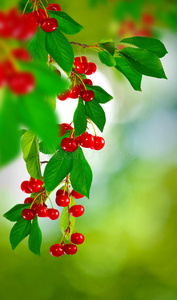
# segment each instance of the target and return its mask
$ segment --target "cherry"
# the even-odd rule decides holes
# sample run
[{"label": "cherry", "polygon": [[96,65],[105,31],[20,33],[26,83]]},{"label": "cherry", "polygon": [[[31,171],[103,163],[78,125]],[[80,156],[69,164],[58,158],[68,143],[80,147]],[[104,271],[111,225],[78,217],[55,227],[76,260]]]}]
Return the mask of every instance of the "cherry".
[{"label": "cherry", "polygon": [[56,192],[56,196],[63,195],[64,195],[68,196],[68,192],[61,189],[60,189]]},{"label": "cherry", "polygon": [[140,29],[134,32],[134,36],[139,36],[152,37],[153,34],[151,29],[149,28],[143,28],[141,29]]},{"label": "cherry", "polygon": [[71,242],[77,245],[80,244],[82,244],[83,243],[85,239],[84,235],[83,235],[80,233],[73,233],[71,236]]},{"label": "cherry", "polygon": [[76,205],[72,206],[69,210],[70,214],[74,217],[79,217],[83,215],[84,211],[85,211],[83,206],[81,205]]},{"label": "cherry", "polygon": [[28,72],[22,72],[20,73],[16,73],[11,76],[10,77],[8,81],[9,87],[12,91],[13,92],[18,95],[21,95],[29,93],[33,91],[35,86],[35,80],[33,74],[32,74]]},{"label": "cherry", "polygon": [[17,39],[21,41],[25,41],[28,40],[33,37],[35,33],[37,28],[36,23],[36,21],[31,21],[31,18],[27,15],[21,15],[23,16],[19,16],[15,21],[14,27],[12,32],[12,36]]},{"label": "cherry", "polygon": [[152,24],[156,21],[155,20],[154,16],[148,13],[144,13],[142,16],[142,22],[145,24],[150,25],[154,25]]},{"label": "cherry", "polygon": [[69,98],[76,99],[80,96],[80,87],[79,86],[75,86],[69,91],[68,96]]},{"label": "cherry", "polygon": [[79,63],[75,65],[76,71],[80,74],[86,74],[86,73],[89,68],[89,64],[86,62],[87,63],[84,62],[80,63],[82,62]]},{"label": "cherry", "polygon": [[70,201],[69,197],[66,195],[61,194],[61,195],[56,196],[56,200],[55,200],[57,205],[63,207],[67,207],[69,205]]},{"label": "cherry", "polygon": [[89,67],[88,70],[84,73],[87,75],[91,75],[95,73],[97,69],[96,64],[92,62],[89,63]]},{"label": "cherry", "polygon": [[75,57],[74,60],[74,64],[76,67],[77,64],[84,63],[88,63],[87,58],[84,56],[80,56],[82,57]]},{"label": "cherry", "polygon": [[37,27],[40,23],[40,19],[39,15],[35,12],[30,12],[32,13],[29,13],[25,15],[27,20],[31,23],[29,24],[33,24],[31,25]]},{"label": "cherry", "polygon": [[24,61],[30,61],[31,58],[30,55],[25,48],[15,48],[17,49],[13,49],[12,52],[13,56],[17,59]]},{"label": "cherry", "polygon": [[84,90],[86,91],[82,91],[81,94],[81,98],[86,102],[92,101],[94,99],[95,95],[93,91],[91,90]]},{"label": "cherry", "polygon": [[29,187],[29,182],[27,181],[23,181],[21,184],[21,190],[26,193],[31,194],[32,191],[31,190]]},{"label": "cherry", "polygon": [[72,138],[64,138],[61,143],[61,146],[64,151],[68,152],[72,152],[76,151],[76,150],[78,147],[78,142]]},{"label": "cherry", "polygon": [[50,220],[54,220],[58,219],[59,215],[59,211],[57,209],[51,208],[52,209],[48,209],[48,218],[52,219]]},{"label": "cherry", "polygon": [[48,14],[49,13],[45,13],[47,12],[43,10],[45,9],[39,8],[39,9],[33,12],[33,14],[37,16],[39,19],[41,24],[41,21],[49,17]]},{"label": "cherry", "polygon": [[36,215],[39,217],[47,217],[48,215],[48,211],[47,207],[42,205],[38,205],[36,209]]},{"label": "cherry", "polygon": [[36,209],[38,206],[39,205],[35,202],[34,202],[31,208],[34,210],[36,210]]},{"label": "cherry", "polygon": [[67,255],[72,255],[76,254],[77,250],[77,246],[73,244],[64,244],[63,249],[64,253]]},{"label": "cherry", "polygon": [[68,99],[69,97],[68,93],[70,92],[67,92],[69,91],[65,92],[57,96],[57,97],[59,100],[64,101]]},{"label": "cherry", "polygon": [[43,181],[38,179],[33,179],[35,180],[31,180],[28,185],[32,192],[37,193],[41,190],[43,183]]},{"label": "cherry", "polygon": [[71,194],[75,199],[79,199],[85,197],[83,195],[74,190],[72,190]]},{"label": "cherry", "polygon": [[63,255],[64,254],[63,247],[61,244],[55,244],[51,246],[50,249],[50,254],[55,257],[59,257]]},{"label": "cherry", "polygon": [[34,210],[32,209],[23,209],[22,213],[22,217],[27,220],[33,220],[36,214]]},{"label": "cherry", "polygon": [[66,129],[62,124],[58,124],[58,136],[61,137],[66,133]]},{"label": "cherry", "polygon": [[0,87],[4,86],[6,83],[6,78],[7,80],[5,65],[4,64],[0,64]]},{"label": "cherry", "polygon": [[33,202],[34,198],[29,197],[24,200],[24,204],[28,204]]},{"label": "cherry", "polygon": [[43,31],[47,32],[51,32],[55,31],[58,27],[58,21],[54,18],[45,18],[47,19],[43,19],[41,22],[41,27],[43,30]]},{"label": "cherry", "polygon": [[51,4],[46,8],[49,10],[57,11],[61,11],[61,8],[59,4],[55,3]]},{"label": "cherry", "polygon": [[72,130],[73,128],[70,124],[64,123],[60,124],[66,128],[66,130]]},{"label": "cherry", "polygon": [[104,147],[105,143],[105,142],[104,138],[96,136],[94,136],[94,141],[92,149],[96,150],[100,150]]},{"label": "cherry", "polygon": [[90,148],[92,147],[94,142],[94,138],[91,134],[85,133],[84,133],[80,136],[79,141],[81,146],[86,148]]},{"label": "cherry", "polygon": [[93,84],[92,80],[88,79],[84,79],[83,82],[88,85],[93,85]]}]

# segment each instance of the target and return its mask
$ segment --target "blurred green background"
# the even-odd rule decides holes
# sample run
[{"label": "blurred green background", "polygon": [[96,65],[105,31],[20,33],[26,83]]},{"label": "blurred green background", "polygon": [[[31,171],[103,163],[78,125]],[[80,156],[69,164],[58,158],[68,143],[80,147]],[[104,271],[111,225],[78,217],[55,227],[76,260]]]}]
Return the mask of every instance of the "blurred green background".
[{"label": "blurred green background", "polygon": [[[1,225],[0,229],[1,239],[0,255],[1,259],[0,288],[0,300],[40,299],[45,300],[61,299],[108,300],[116,299],[125,300],[177,300],[177,185],[176,181],[177,165],[176,147],[177,143],[177,108],[176,95],[177,89],[176,82],[177,72],[175,67],[177,40],[175,31],[170,25],[155,27],[155,31],[165,45],[169,53],[162,61],[169,81],[149,78],[144,78],[142,86],[143,92],[135,92],[126,80],[106,67],[99,64],[97,57],[90,53],[88,57],[98,63],[98,71],[94,78],[95,82],[114,95],[114,100],[105,106],[108,120],[106,130],[103,135],[106,140],[106,146],[100,153],[85,151],[93,170],[94,178],[90,201],[85,198],[77,202],[85,205],[86,213],[76,221],[76,229],[85,235],[86,240],[84,244],[79,247],[78,253],[74,256],[64,256],[58,259],[49,255],[49,247],[58,241],[59,235],[59,221],[40,220],[43,236],[42,257],[37,257],[28,251],[26,240],[20,244],[14,252],[10,249],[9,234],[12,224],[3,218],[2,214],[17,203],[23,203],[25,196],[20,190],[20,182],[29,178],[21,157],[9,166],[2,170],[0,175],[1,185],[0,190],[1,196]],[[86,28],[71,40],[90,44],[109,37],[117,40],[114,15],[116,1],[82,1],[78,0],[68,1],[59,1],[64,10]],[[58,104],[57,109],[64,121],[68,121],[63,113],[70,102],[63,104]],[[155,6],[164,1],[154,1]],[[170,20],[170,13],[166,18]]]}]

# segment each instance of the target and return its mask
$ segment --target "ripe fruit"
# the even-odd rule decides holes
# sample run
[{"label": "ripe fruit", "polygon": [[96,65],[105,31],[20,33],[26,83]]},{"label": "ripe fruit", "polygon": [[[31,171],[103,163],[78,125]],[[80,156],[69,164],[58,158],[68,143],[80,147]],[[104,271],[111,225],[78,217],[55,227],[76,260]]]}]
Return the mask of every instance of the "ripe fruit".
[{"label": "ripe fruit", "polygon": [[58,125],[58,136],[61,137],[66,133],[66,129],[63,125],[62,127],[62,123],[61,126],[59,123]]},{"label": "ripe fruit", "polygon": [[79,193],[74,190],[72,190],[71,195],[76,199],[80,199],[84,197],[83,195]]},{"label": "ripe fruit", "polygon": [[80,56],[82,57],[75,57],[74,60],[74,65],[76,66],[78,64],[83,63],[87,63],[88,62],[86,57],[84,56]]},{"label": "ripe fruit", "polygon": [[8,81],[9,87],[11,90],[13,92],[18,95],[21,95],[29,93],[33,91],[35,86],[35,80],[33,74],[32,74],[28,72],[22,72],[20,73],[16,73],[11,76],[10,77]]},{"label": "ripe fruit", "polygon": [[39,15],[35,12],[30,12],[32,13],[29,13],[25,15],[27,20],[31,23],[29,24],[32,24],[32,26],[36,26],[37,27],[40,23],[40,19]]},{"label": "ripe fruit", "polygon": [[66,130],[72,130],[73,128],[70,124],[64,123],[60,124],[66,128]]},{"label": "ripe fruit", "polygon": [[48,218],[51,218],[49,219],[54,220],[58,219],[59,215],[59,211],[56,209],[50,208],[52,209],[48,209]]},{"label": "ripe fruit", "polygon": [[57,11],[61,11],[61,8],[59,4],[55,3],[51,4],[46,8],[49,10]]},{"label": "ripe fruit", "polygon": [[68,196],[68,192],[61,189],[60,189],[56,192],[56,196],[63,195],[64,195]]},{"label": "ripe fruit", "polygon": [[84,79],[83,82],[88,85],[93,85],[93,84],[92,80],[88,79]]},{"label": "ripe fruit", "polygon": [[85,239],[84,235],[83,235],[80,233],[73,233],[71,236],[71,242],[77,245],[80,244],[82,244],[83,243]]},{"label": "ripe fruit", "polygon": [[34,198],[29,197],[24,200],[24,204],[28,204],[33,202]]},{"label": "ripe fruit", "polygon": [[23,181],[21,184],[21,189],[23,192],[31,194],[32,191],[31,190],[28,185],[30,183],[27,181]]},{"label": "ripe fruit", "polygon": [[142,16],[142,22],[147,25],[154,25],[152,24],[156,21],[155,20],[154,16],[148,13],[144,13]]},{"label": "ripe fruit", "polygon": [[15,48],[17,49],[13,49],[12,52],[13,56],[17,59],[24,61],[30,61],[31,57],[30,59],[30,55],[25,48]]},{"label": "ripe fruit", "polygon": [[37,193],[41,190],[43,183],[43,181],[38,179],[33,179],[35,180],[31,180],[28,185],[32,192]]},{"label": "ripe fruit", "polygon": [[81,146],[86,148],[90,148],[92,147],[94,142],[94,138],[91,134],[85,133],[84,133],[80,136],[79,141],[79,142]]},{"label": "ripe fruit", "polygon": [[32,209],[23,209],[22,213],[22,217],[27,220],[33,220],[36,214],[34,210]]},{"label": "ripe fruit", "polygon": [[64,244],[63,249],[64,253],[68,255],[74,255],[77,251],[77,246],[73,244]]},{"label": "ripe fruit", "polygon": [[45,18],[47,19],[43,19],[41,22],[41,27],[43,30],[43,31],[47,32],[51,32],[55,31],[58,27],[58,21],[54,18]]},{"label": "ripe fruit", "polygon": [[38,205],[36,209],[36,215],[39,217],[47,217],[48,215],[48,210],[46,206]]},{"label": "ripe fruit", "polygon": [[68,97],[73,99],[77,99],[80,95],[80,87],[78,86],[74,86],[68,93]]},{"label": "ripe fruit", "polygon": [[61,244],[55,244],[51,246],[50,249],[50,254],[55,257],[59,257],[63,255],[64,254],[63,247]]},{"label": "ripe fruit", "polygon": [[86,91],[82,91],[81,94],[81,98],[86,102],[92,101],[94,99],[95,95],[93,91],[91,90],[84,90]]},{"label": "ripe fruit", "polygon": [[61,195],[56,196],[56,200],[55,200],[57,205],[63,207],[67,207],[69,205],[70,201],[69,197],[66,195],[61,194]]},{"label": "ripe fruit", "polygon": [[76,151],[76,150],[78,147],[78,142],[75,140],[71,138],[64,138],[61,143],[61,146],[64,151],[68,152],[72,152]]},{"label": "ripe fruit", "polygon": [[76,205],[72,206],[69,210],[70,214],[74,217],[79,217],[83,215],[84,211],[85,211],[83,206],[81,205]]},{"label": "ripe fruit", "polygon": [[86,72],[89,68],[89,64],[84,62],[80,63],[79,63],[75,65],[76,71],[80,74],[86,74]]},{"label": "ripe fruit", "polygon": [[57,96],[58,99],[62,101],[64,101],[69,98],[68,91],[65,92]]},{"label": "ripe fruit", "polygon": [[39,18],[39,20],[40,24],[42,20],[47,18],[48,16],[48,14],[43,10],[45,9],[40,8],[39,9],[33,12],[33,14]]},{"label": "ripe fruit", "polygon": [[104,138],[96,136],[94,136],[94,140],[93,147],[94,150],[100,150],[104,147],[105,143],[105,142]]},{"label": "ripe fruit", "polygon": [[89,67],[88,70],[84,73],[87,75],[91,75],[95,73],[97,69],[96,64],[92,62],[89,63]]}]

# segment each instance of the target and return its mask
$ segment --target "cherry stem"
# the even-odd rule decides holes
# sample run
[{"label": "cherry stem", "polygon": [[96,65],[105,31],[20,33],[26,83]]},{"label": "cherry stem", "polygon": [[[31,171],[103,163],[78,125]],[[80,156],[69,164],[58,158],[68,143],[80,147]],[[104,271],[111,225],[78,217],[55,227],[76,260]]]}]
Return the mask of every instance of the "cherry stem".
[{"label": "cherry stem", "polygon": [[91,124],[95,134],[96,137],[97,135],[97,134],[94,126],[92,121],[90,121],[92,120],[88,118],[90,124]]},{"label": "cherry stem", "polygon": [[[68,197],[70,198],[70,189],[69,185],[70,181],[69,174],[66,178],[67,189],[68,193]],[[69,204],[68,206],[68,218],[69,228],[70,230],[71,220],[69,209]]]},{"label": "cherry stem", "polygon": [[41,161],[40,164],[44,164],[48,163],[48,161]]},{"label": "cherry stem", "polygon": [[74,42],[70,42],[70,44],[76,45],[81,47],[85,49],[85,48],[90,47],[89,45],[85,44],[78,43]]}]

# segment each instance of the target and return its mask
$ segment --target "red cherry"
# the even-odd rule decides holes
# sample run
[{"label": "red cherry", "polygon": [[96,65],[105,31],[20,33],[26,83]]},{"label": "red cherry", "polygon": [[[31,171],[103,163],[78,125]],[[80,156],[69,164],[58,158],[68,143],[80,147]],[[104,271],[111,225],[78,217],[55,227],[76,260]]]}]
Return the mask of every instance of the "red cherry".
[{"label": "red cherry", "polygon": [[69,98],[76,99],[80,96],[80,87],[79,86],[75,86],[69,91],[68,96]]},{"label": "red cherry", "polygon": [[67,207],[69,205],[70,201],[69,197],[66,195],[61,194],[61,195],[56,196],[56,200],[55,200],[57,205],[63,207]]},{"label": "red cherry", "polygon": [[71,242],[77,245],[80,244],[82,244],[83,243],[85,239],[84,235],[83,235],[80,233],[73,233],[71,236]]},{"label": "red cherry", "polygon": [[72,190],[71,195],[76,199],[80,199],[84,197],[83,195],[79,193],[74,190]]},{"label": "red cherry", "polygon": [[104,147],[105,143],[105,142],[104,138],[96,136],[94,136],[94,140],[93,147],[92,149],[96,150],[100,150]]},{"label": "red cherry", "polygon": [[65,92],[57,96],[57,97],[59,100],[64,101],[68,99],[69,97],[68,93],[70,92],[67,92],[69,91]]},{"label": "red cherry", "polygon": [[18,95],[21,95],[29,93],[33,91],[35,86],[35,80],[33,74],[32,74],[28,72],[22,72],[20,73],[16,73],[11,76],[10,77],[8,81],[9,87],[11,90],[13,92]]},{"label": "red cherry", "polygon": [[23,16],[19,16],[18,19],[16,19],[12,33],[12,36],[17,39],[21,41],[25,41],[31,39],[34,35],[36,31],[37,27],[36,25],[36,21],[31,21],[31,18],[27,15],[21,15]]},{"label": "red cherry", "polygon": [[64,254],[63,247],[61,244],[55,244],[51,246],[50,249],[50,254],[55,257],[59,257],[63,255]]},{"label": "red cherry", "polygon": [[68,152],[72,152],[76,151],[76,150],[78,147],[78,142],[75,140],[71,138],[64,138],[61,143],[61,146],[64,151]]},{"label": "red cherry", "polygon": [[7,78],[6,73],[5,65],[4,64],[0,64],[0,88],[4,86],[6,83]]},{"label": "red cherry", "polygon": [[93,85],[93,84],[92,80],[88,79],[84,79],[83,82],[88,85]]},{"label": "red cherry", "polygon": [[23,209],[22,213],[22,217],[27,220],[31,220],[34,219],[34,218],[36,214],[34,210],[30,209]]},{"label": "red cherry", "polygon": [[13,56],[17,59],[24,61],[30,61],[31,58],[30,55],[25,48],[15,48],[17,49],[13,49],[12,52]]},{"label": "red cherry", "polygon": [[72,130],[73,128],[70,124],[64,123],[60,124],[66,128],[66,130]]},{"label": "red cherry", "polygon": [[31,194],[32,191],[29,187],[29,182],[27,181],[23,181],[21,184],[21,190],[26,193]]},{"label": "red cherry", "polygon": [[56,196],[63,195],[64,195],[68,196],[68,192],[61,189],[60,189],[56,192]]},{"label": "red cherry", "polygon": [[143,28],[141,29],[140,29],[136,31],[135,31],[133,35],[135,36],[139,36],[152,37],[153,34],[151,29],[149,28]]},{"label": "red cherry", "polygon": [[75,66],[81,63],[87,63],[88,62],[86,57],[84,56],[80,56],[82,57],[75,57],[74,60],[74,64]]},{"label": "red cherry", "polygon": [[32,192],[37,193],[41,190],[43,183],[43,181],[38,179],[34,180],[31,180],[28,185]]},{"label": "red cherry", "polygon": [[93,91],[91,90],[84,90],[86,91],[82,91],[81,94],[81,98],[86,102],[92,101],[94,99],[95,95]]},{"label": "red cherry", "polygon": [[47,32],[51,32],[55,31],[58,27],[58,21],[54,18],[45,18],[47,19],[43,19],[41,22],[41,27],[43,30],[43,31]]},{"label": "red cherry", "polygon": [[83,206],[81,205],[76,205],[72,206],[69,210],[70,214],[74,217],[79,217],[83,215],[84,211],[85,211]]},{"label": "red cherry", "polygon": [[57,11],[61,11],[61,8],[59,4],[55,3],[51,4],[46,8],[49,10]]},{"label": "red cherry", "polygon": [[73,244],[66,244],[63,246],[63,250],[66,255],[72,255],[76,254],[77,250],[77,246]]},{"label": "red cherry", "polygon": [[39,205],[35,202],[34,202],[31,208],[34,210],[36,210],[36,209],[38,206]]},{"label": "red cherry", "polygon": [[58,124],[58,136],[61,137],[66,133],[66,129],[63,125],[62,127],[62,124]]},{"label": "red cherry", "polygon": [[59,211],[56,209],[50,208],[52,209],[48,209],[48,218],[52,220],[54,220],[58,219],[59,215]]},{"label": "red cherry", "polygon": [[2,77],[3,75],[4,77],[3,73],[4,74],[3,72],[5,72],[5,77],[7,83],[8,81],[11,77],[16,72],[13,65],[9,60],[5,60],[1,67],[0,72],[2,72]]},{"label": "red cherry", "polygon": [[154,25],[152,24],[156,21],[155,20],[154,16],[148,13],[144,13],[142,16],[142,22],[145,24],[150,25]]},{"label": "red cherry", "polygon": [[48,215],[48,211],[47,207],[42,205],[38,205],[36,209],[36,215],[39,217],[47,217]]},{"label": "red cherry", "polygon": [[79,141],[81,146],[86,148],[90,148],[92,147],[94,142],[94,138],[91,134],[85,133],[84,133],[80,136]]},{"label": "red cherry", "polygon": [[80,74],[86,74],[86,72],[89,68],[89,64],[87,63],[81,62],[83,63],[79,63],[75,65],[76,71]]},{"label": "red cherry", "polygon": [[33,24],[31,25],[37,27],[40,23],[40,19],[39,15],[35,12],[30,12],[32,13],[29,13],[25,15],[27,20],[31,23],[29,24]]},{"label": "red cherry", "polygon": [[95,73],[97,69],[96,64],[92,62],[89,63],[89,67],[88,70],[84,73],[87,75],[91,75]]},{"label": "red cherry", "polygon": [[29,197],[24,200],[24,204],[28,204],[33,202],[34,198]]},{"label": "red cherry", "polygon": [[45,9],[40,8],[32,13],[35,15],[39,18],[41,24],[41,21],[49,17],[48,13],[45,11],[43,10]]}]

